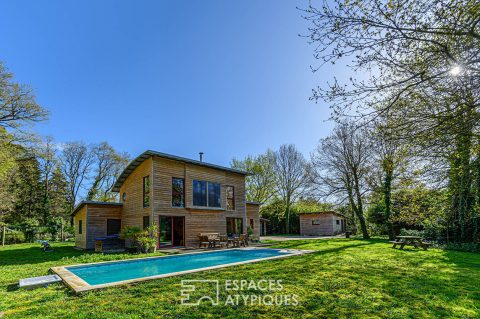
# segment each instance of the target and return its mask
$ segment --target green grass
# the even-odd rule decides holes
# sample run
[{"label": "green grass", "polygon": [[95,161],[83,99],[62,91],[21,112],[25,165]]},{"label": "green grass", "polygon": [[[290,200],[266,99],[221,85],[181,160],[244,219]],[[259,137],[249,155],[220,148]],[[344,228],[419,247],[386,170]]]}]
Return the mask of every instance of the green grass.
[{"label": "green grass", "polygon": [[[0,312],[4,312],[4,318],[271,318],[480,318],[480,254],[432,249],[425,251],[410,249],[402,251],[393,249],[383,240],[334,239],[321,240],[290,241],[278,243],[276,247],[317,250],[313,254],[270,261],[150,281],[136,285],[122,286],[87,293],[80,296],[75,295],[61,285],[56,285],[31,291],[15,290],[15,284],[22,278],[47,274],[49,267],[72,264],[125,258],[133,256],[121,254],[103,256],[74,250],[70,244],[54,244],[55,253],[43,253],[37,245],[29,244],[14,245],[0,248]],[[221,279],[256,280],[265,279],[282,280],[284,288],[281,294],[297,294],[299,301],[298,306],[266,306],[250,305],[228,306],[212,306],[205,303],[199,306],[185,306],[180,303],[181,279]],[[244,293],[260,295],[266,292],[252,290]],[[228,292],[221,288],[221,299],[226,298]]]}]

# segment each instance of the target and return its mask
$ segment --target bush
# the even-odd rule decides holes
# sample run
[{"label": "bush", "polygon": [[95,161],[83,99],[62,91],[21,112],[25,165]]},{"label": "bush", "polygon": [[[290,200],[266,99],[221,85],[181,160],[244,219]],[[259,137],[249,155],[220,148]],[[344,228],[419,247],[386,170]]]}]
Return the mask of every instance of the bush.
[{"label": "bush", "polygon": [[25,242],[25,237],[23,233],[19,231],[7,231],[5,235],[5,243],[8,244],[16,244]]},{"label": "bush", "polygon": [[28,218],[24,220],[24,221],[21,225],[22,230],[25,236],[26,241],[31,242],[35,241],[35,235],[37,234],[38,226],[39,228],[39,223],[37,219],[32,218]]},{"label": "bush", "polygon": [[473,252],[480,253],[480,243],[449,243],[447,244],[434,244],[434,247],[446,250],[451,250],[469,252]]},{"label": "bush", "polygon": [[121,237],[125,239],[130,241],[137,250],[145,253],[150,252],[155,250],[157,243],[158,226],[154,224],[143,230],[137,226],[128,226],[123,229],[121,233]]}]

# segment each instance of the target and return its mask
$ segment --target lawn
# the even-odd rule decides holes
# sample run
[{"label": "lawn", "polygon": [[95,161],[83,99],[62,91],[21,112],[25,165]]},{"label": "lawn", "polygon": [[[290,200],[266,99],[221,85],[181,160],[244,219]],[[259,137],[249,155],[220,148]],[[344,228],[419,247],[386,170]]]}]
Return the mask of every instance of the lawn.
[{"label": "lawn", "polygon": [[[15,285],[20,278],[43,275],[47,274],[50,267],[64,265],[142,256],[118,254],[105,256],[77,251],[69,244],[54,244],[55,253],[42,253],[36,244],[11,245],[0,249],[0,312],[4,312],[4,318],[248,318],[480,318],[480,254],[431,249],[427,251],[408,249],[402,251],[393,249],[383,240],[331,239],[281,242],[274,247],[316,250],[313,254],[270,261],[156,280],[134,285],[117,287],[91,292],[78,296],[73,294],[61,285],[56,285],[31,291],[16,290]],[[213,306],[203,303],[199,306],[186,306],[181,304],[181,279],[258,280],[265,279],[282,280],[283,289],[280,294],[293,294],[298,296],[298,306],[241,305]],[[264,291],[250,290],[241,293],[263,295]],[[228,293],[223,286],[220,292],[221,299],[227,297]]]}]

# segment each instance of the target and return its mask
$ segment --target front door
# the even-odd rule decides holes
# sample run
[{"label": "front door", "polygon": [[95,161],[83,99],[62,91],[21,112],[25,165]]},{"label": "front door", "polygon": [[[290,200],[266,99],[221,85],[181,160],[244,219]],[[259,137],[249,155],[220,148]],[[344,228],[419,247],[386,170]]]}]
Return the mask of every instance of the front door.
[{"label": "front door", "polygon": [[170,246],[185,246],[184,237],[184,230],[185,226],[184,217],[174,216],[159,216],[159,247]]}]

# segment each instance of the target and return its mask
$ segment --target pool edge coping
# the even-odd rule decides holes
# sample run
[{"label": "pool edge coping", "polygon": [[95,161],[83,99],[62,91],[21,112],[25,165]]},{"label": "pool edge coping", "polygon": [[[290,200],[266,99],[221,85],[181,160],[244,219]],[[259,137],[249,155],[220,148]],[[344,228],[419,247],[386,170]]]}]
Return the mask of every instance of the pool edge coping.
[{"label": "pool edge coping", "polygon": [[[150,280],[178,276],[203,271],[213,270],[223,268],[270,260],[303,255],[315,252],[314,250],[301,250],[293,249],[271,248],[290,252],[290,254],[261,258],[238,262],[212,266],[164,274],[152,276],[131,279],[96,285],[91,285],[67,269],[67,267],[85,266],[109,263],[115,263],[120,262],[142,260],[155,258],[155,259],[175,256],[208,253],[226,251],[222,250],[213,251],[209,250],[200,252],[192,252],[177,254],[169,254],[161,256],[155,256],[139,258],[134,258],[100,262],[51,267],[50,270],[58,275],[67,286],[75,292],[75,294],[116,286],[138,283]],[[247,247],[245,248],[240,248],[228,249],[231,250],[247,250],[266,249],[262,247]]]}]

